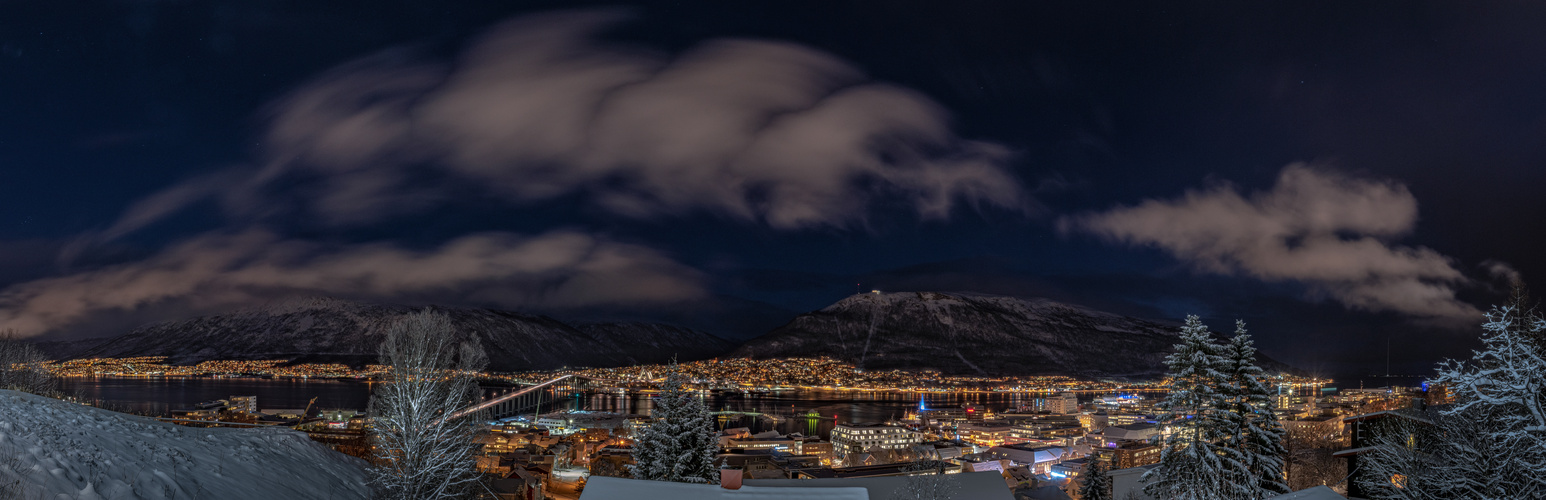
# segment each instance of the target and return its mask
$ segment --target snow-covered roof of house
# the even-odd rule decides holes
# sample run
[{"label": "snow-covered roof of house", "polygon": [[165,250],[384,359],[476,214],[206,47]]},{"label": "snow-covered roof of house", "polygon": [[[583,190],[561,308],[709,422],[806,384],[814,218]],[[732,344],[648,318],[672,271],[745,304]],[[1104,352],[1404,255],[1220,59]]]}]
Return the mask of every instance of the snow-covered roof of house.
[{"label": "snow-covered roof of house", "polygon": [[[904,476],[887,476],[885,477],[811,479],[748,479],[742,482],[748,487],[776,487],[790,490],[805,489],[820,489],[834,487],[860,487],[868,491],[867,500],[888,500],[893,498],[898,489],[906,485],[909,478]],[[1013,496],[1001,474],[994,472],[963,472],[963,473],[934,476],[941,480],[953,482],[957,488],[955,498],[977,500],[1013,500]],[[587,497],[581,500],[592,500]]]},{"label": "snow-covered roof of house", "polygon": [[1345,500],[1347,498],[1337,493],[1330,488],[1324,485],[1310,488],[1269,498],[1268,500]]},{"label": "snow-covered roof of house", "polygon": [[1047,485],[1040,487],[1018,491],[1016,494],[1016,499],[1039,500],[1071,500],[1071,497],[1060,488],[1054,485]]},{"label": "snow-covered roof of house", "polygon": [[991,448],[980,455],[992,459],[1007,459],[1020,464],[1032,464],[1060,460],[1068,449],[1061,447],[1046,447],[1033,449],[1021,447],[1016,445],[1005,445]]},{"label": "snow-covered roof of house", "polygon": [[1346,417],[1341,421],[1346,422],[1351,422],[1377,418],[1384,416],[1393,416],[1405,418],[1425,423],[1432,423],[1431,421],[1413,412],[1400,410],[1388,410]]},{"label": "snow-covered roof of house", "polygon": [[1017,482],[1026,481],[1030,481],[1035,475],[1028,467],[1022,466],[1012,466],[1001,472],[1011,477],[1009,478]]},{"label": "snow-covered roof of house", "polygon": [[[580,500],[680,500],[684,499],[703,500],[868,500],[872,498],[866,488],[850,486],[840,486],[805,488],[756,486],[748,484],[736,490],[725,489],[716,484],[697,484],[592,476],[588,481]],[[776,481],[781,480],[747,480],[747,482]]]},{"label": "snow-covered roof of house", "polygon": [[962,448],[955,446],[940,446],[934,443],[913,444],[909,449],[919,457],[932,459],[936,458],[942,460],[958,458],[962,457]]},{"label": "snow-covered roof of house", "polygon": [[1159,433],[1158,428],[1151,424],[1133,424],[1125,426],[1109,426],[1103,429],[1101,434],[1108,439],[1137,440],[1145,440],[1150,438]]},{"label": "snow-covered roof of house", "polygon": [[1375,446],[1364,446],[1366,447],[1353,448],[1341,450],[1332,453],[1332,456],[1338,458],[1344,458],[1357,455],[1376,448]]},{"label": "snow-covered roof of house", "polygon": [[1113,476],[1134,474],[1141,475],[1157,467],[1157,464],[1148,464],[1148,465],[1119,469],[1113,469],[1108,471],[1107,474]]}]

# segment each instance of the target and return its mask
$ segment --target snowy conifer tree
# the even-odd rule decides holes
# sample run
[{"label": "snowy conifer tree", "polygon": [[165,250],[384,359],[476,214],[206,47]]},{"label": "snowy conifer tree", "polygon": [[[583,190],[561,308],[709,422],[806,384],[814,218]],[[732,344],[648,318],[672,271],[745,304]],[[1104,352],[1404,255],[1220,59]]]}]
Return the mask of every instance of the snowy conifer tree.
[{"label": "snowy conifer tree", "polygon": [[1228,403],[1221,389],[1229,383],[1228,376],[1224,373],[1225,363],[1207,328],[1196,315],[1187,316],[1181,332],[1181,342],[1167,359],[1170,392],[1158,406],[1162,411],[1161,422],[1171,433],[1165,441],[1159,465],[1143,475],[1145,493],[1153,497],[1177,500],[1231,500],[1244,497],[1246,485],[1240,483],[1247,470],[1238,451],[1214,444],[1231,435],[1230,422],[1224,416]]},{"label": "snowy conifer tree", "polygon": [[1081,483],[1079,490],[1080,500],[1113,500],[1112,480],[1107,473],[1107,467],[1101,460],[1091,457],[1080,475]]},{"label": "snowy conifer tree", "polygon": [[636,464],[628,466],[634,478],[652,480],[697,483],[713,483],[718,481],[718,470],[714,464],[714,459],[719,450],[717,433],[711,416],[696,394],[685,387],[684,377],[674,360],[652,413],[653,422],[636,436],[633,454]]},{"label": "snowy conifer tree", "polygon": [[1362,455],[1354,479],[1372,499],[1423,499],[1473,498],[1486,499],[1546,498],[1546,361],[1543,357],[1542,333],[1546,333],[1546,321],[1532,311],[1522,286],[1516,285],[1515,295],[1508,305],[1495,307],[1486,314],[1482,348],[1469,362],[1449,361],[1440,364],[1438,376],[1432,383],[1447,385],[1455,400],[1455,404],[1403,412],[1404,418],[1389,418],[1373,434],[1375,443]]},{"label": "snowy conifer tree", "polygon": [[1261,381],[1262,369],[1255,364],[1256,349],[1243,321],[1237,321],[1235,336],[1224,346],[1221,353],[1229,380],[1223,389],[1229,406],[1223,416],[1230,421],[1229,429],[1231,433],[1219,444],[1239,452],[1248,477],[1241,479],[1251,485],[1244,498],[1255,500],[1289,493],[1283,474],[1286,450],[1283,445],[1285,431],[1274,413],[1272,391]]},{"label": "snowy conifer tree", "polygon": [[474,433],[477,425],[477,416],[451,418],[477,402],[478,390],[475,373],[483,369],[487,362],[484,352],[469,343],[457,343],[455,331],[446,315],[430,312],[408,315],[392,325],[379,349],[380,363],[390,368],[381,384],[377,385],[371,401],[372,435],[376,442],[377,465],[370,471],[384,498],[407,500],[458,498],[476,482]]},{"label": "snowy conifer tree", "polygon": [[1546,355],[1539,340],[1546,329],[1546,320],[1528,310],[1521,293],[1515,302],[1487,312],[1482,341],[1485,349],[1475,352],[1470,364],[1451,360],[1441,364],[1435,383],[1448,385],[1455,398],[1455,405],[1439,410],[1441,415],[1486,424],[1477,438],[1498,465],[1492,470],[1472,470],[1456,476],[1470,475],[1466,482],[1476,493],[1505,492],[1518,498],[1537,498],[1546,496]]}]

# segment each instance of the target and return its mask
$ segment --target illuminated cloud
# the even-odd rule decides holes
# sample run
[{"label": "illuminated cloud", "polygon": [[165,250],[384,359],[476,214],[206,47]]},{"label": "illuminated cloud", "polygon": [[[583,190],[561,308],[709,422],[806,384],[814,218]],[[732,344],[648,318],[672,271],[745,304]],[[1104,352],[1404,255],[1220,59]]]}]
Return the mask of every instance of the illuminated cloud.
[{"label": "illuminated cloud", "polygon": [[763,40],[711,40],[676,54],[601,40],[597,35],[625,20],[619,11],[595,10],[525,17],[496,26],[474,41],[453,61],[426,61],[398,48],[341,65],[296,88],[269,107],[258,161],[182,181],[132,204],[105,230],[80,236],[60,253],[65,266],[100,243],[124,237],[201,202],[212,201],[229,215],[230,228],[183,242],[143,261],[15,285],[0,292],[0,325],[33,333],[59,329],[103,311],[133,311],[165,302],[187,303],[177,310],[214,310],[291,292],[387,300],[416,294],[457,297],[514,307],[586,307],[678,300],[701,294],[700,274],[649,249],[565,231],[528,238],[504,234],[464,236],[431,251],[412,251],[384,243],[336,247],[241,228],[282,225],[287,215],[338,227],[361,227],[432,210],[451,198],[478,191],[520,207],[569,196],[611,213],[640,218],[699,212],[781,229],[863,227],[876,206],[905,207],[922,218],[946,218],[959,205],[1025,210],[1031,203],[1007,169],[1005,148],[954,136],[947,111],[916,91],[871,80],[848,63],[808,47]]},{"label": "illuminated cloud", "polygon": [[230,235],[206,235],[175,245],[145,260],[69,275],[19,283],[0,291],[0,328],[13,328],[26,336],[64,329],[97,315],[170,305],[181,311],[212,312],[283,295],[322,295],[362,299],[393,300],[415,296],[452,297],[483,304],[546,308],[660,304],[696,298],[702,294],[700,274],[650,249],[573,232],[554,232],[528,238],[496,232],[463,236],[429,250],[414,250],[388,244],[336,246],[284,239],[260,230]]},{"label": "illuminated cloud", "polygon": [[1392,311],[1422,318],[1475,321],[1481,314],[1475,307],[1455,299],[1456,287],[1470,283],[1446,256],[1428,248],[1396,246],[1392,241],[1411,232],[1417,221],[1417,201],[1403,184],[1355,177],[1298,164],[1285,167],[1272,190],[1245,196],[1229,185],[1189,192],[1175,200],[1147,200],[1137,205],[1060,219],[1061,230],[1090,232],[1116,242],[1160,248],[1204,271],[1222,274],[1242,274],[1273,282],[1299,282],[1352,308],[1374,311]]},{"label": "illuminated cloud", "polygon": [[[925,96],[905,88],[871,81],[848,63],[802,45],[760,40],[711,40],[674,55],[598,40],[596,35],[624,19],[614,11],[582,11],[521,18],[492,28],[452,63],[420,62],[393,50],[341,66],[305,84],[272,106],[262,165],[241,182],[225,182],[224,204],[236,214],[262,217],[281,199],[324,222],[343,225],[373,222],[432,206],[452,190],[476,186],[519,206],[574,194],[611,213],[640,218],[699,211],[783,229],[864,226],[868,212],[879,204],[909,207],[922,218],[945,218],[959,204],[1023,211],[1031,204],[1006,168],[1008,153],[1002,146],[959,138],[950,129],[948,112]],[[133,228],[192,201],[211,181],[200,178],[151,198],[156,201],[114,228]]]}]

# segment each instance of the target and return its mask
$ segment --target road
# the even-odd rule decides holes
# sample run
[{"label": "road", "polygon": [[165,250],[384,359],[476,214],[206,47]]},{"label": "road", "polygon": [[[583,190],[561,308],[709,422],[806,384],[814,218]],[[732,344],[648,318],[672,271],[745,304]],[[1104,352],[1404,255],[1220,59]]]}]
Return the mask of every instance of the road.
[{"label": "road", "polygon": [[555,477],[550,479],[546,493],[548,497],[558,500],[578,500],[581,493],[575,490],[578,482],[564,482]]}]

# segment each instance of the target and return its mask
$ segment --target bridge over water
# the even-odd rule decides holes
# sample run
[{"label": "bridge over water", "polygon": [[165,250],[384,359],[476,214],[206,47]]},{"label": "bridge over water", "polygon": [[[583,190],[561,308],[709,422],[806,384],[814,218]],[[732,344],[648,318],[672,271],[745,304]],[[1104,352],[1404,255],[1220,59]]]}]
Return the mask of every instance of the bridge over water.
[{"label": "bridge over water", "polygon": [[[619,381],[595,378],[574,374],[567,374],[545,381],[528,385],[490,396],[482,402],[455,415],[459,417],[485,411],[488,419],[500,419],[522,414],[541,413],[545,407],[551,412],[565,399],[575,395],[586,394],[599,388],[620,385]],[[725,409],[709,412],[716,417],[751,417],[771,420],[776,422],[785,420],[808,421],[832,421],[835,417],[809,413],[782,412],[776,411],[734,411]]]},{"label": "bridge over water", "polygon": [[708,412],[713,416],[718,417],[722,416],[735,417],[747,416],[766,419],[774,421],[791,420],[835,420],[835,417],[822,416],[818,414],[810,413],[783,413],[752,411],[737,411],[725,409],[727,410],[715,411]]},{"label": "bridge over water", "polygon": [[540,412],[543,405],[551,405],[572,394],[580,394],[590,391],[597,384],[609,384],[617,381],[600,379],[573,374],[566,374],[559,377],[493,396],[476,405],[456,414],[455,418],[479,412],[487,412],[488,417],[492,419],[504,418],[528,412]]}]

